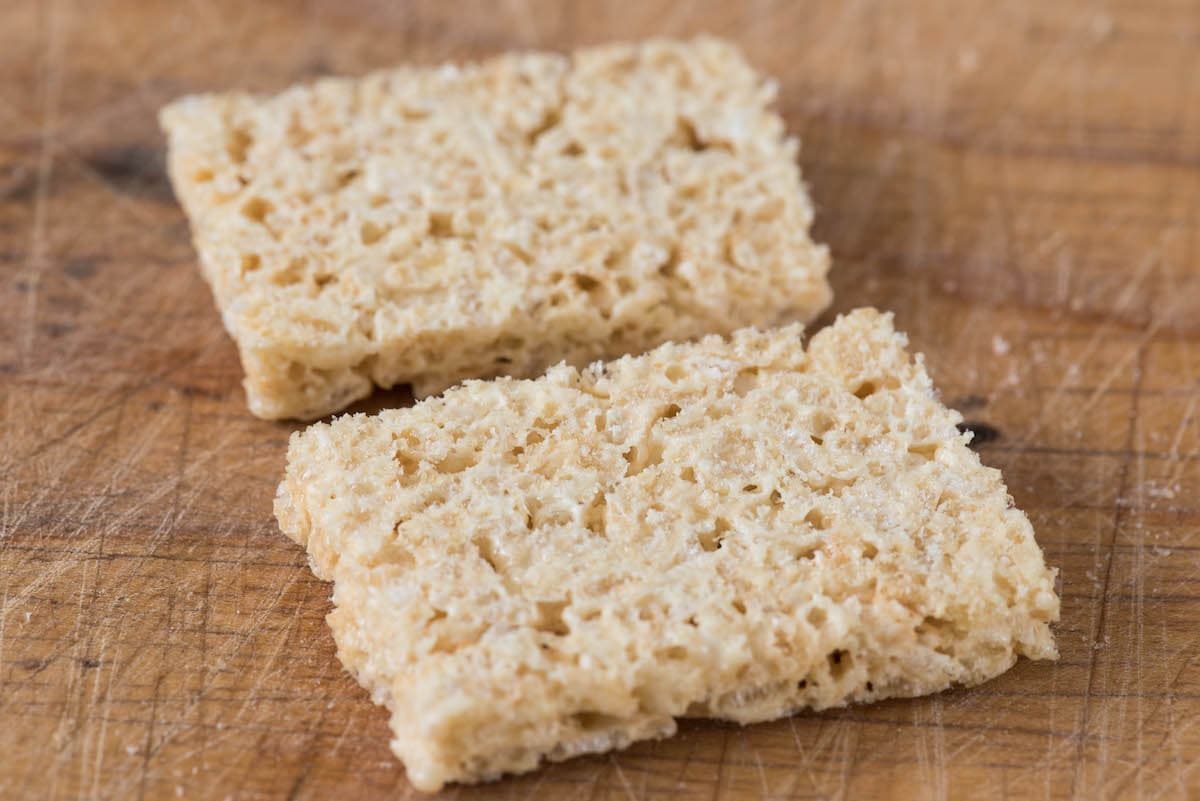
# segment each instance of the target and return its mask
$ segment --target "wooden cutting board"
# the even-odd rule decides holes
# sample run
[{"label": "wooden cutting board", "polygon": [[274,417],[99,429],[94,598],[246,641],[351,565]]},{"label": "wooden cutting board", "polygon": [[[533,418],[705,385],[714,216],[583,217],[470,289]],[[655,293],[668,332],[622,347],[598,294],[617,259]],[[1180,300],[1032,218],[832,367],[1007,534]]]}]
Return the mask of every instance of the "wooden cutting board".
[{"label": "wooden cutting board", "polygon": [[[1028,663],[977,689],[809,715],[752,727],[685,721],[677,738],[571,762],[481,788],[448,790],[457,799],[1141,798],[1200,798],[1200,27],[1197,2],[935,2],[478,2],[15,2],[0,1],[0,799],[404,799],[414,795],[388,749],[385,716],[340,668],[324,622],[330,589],[310,576],[303,553],[277,532],[270,506],[291,427],[254,420],[245,410],[236,356],[196,268],[185,222],[165,179],[155,110],[177,94],[234,87],[271,90],[325,73],[358,73],[375,66],[474,57],[516,47],[565,48],[619,38],[710,31],[739,41],[759,67],[779,77],[781,110],[803,142],[802,165],[819,207],[817,235],[835,251],[836,311],[871,303],[892,309],[928,362],[945,399],[968,417],[986,462],[1003,469],[1016,502],[1029,512],[1049,561],[1061,568],[1060,662]],[[394,392],[375,405],[407,402]]]}]

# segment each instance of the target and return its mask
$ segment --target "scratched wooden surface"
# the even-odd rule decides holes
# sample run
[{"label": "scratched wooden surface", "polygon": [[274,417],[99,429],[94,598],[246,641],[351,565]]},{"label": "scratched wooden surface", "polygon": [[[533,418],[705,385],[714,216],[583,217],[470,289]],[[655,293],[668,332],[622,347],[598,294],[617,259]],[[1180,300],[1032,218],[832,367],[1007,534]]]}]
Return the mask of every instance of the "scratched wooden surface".
[{"label": "scratched wooden surface", "polygon": [[310,575],[301,552],[277,533],[270,506],[289,428],[252,419],[244,409],[236,358],[197,272],[183,217],[165,181],[155,109],[179,93],[239,86],[267,90],[327,72],[351,73],[404,60],[428,63],[522,47],[561,47],[653,33],[715,32],[740,41],[760,67],[781,78],[781,109],[804,142],[802,162],[819,206],[818,235],[834,247],[836,310],[871,303],[893,308],[944,392],[979,431],[984,461],[1001,468],[1062,580],[1061,662],[1025,664],[981,688],[742,727],[687,721],[678,737],[447,795],[457,799],[1160,798],[1200,797],[1200,26],[1197,2],[1133,2],[808,2],[416,3],[0,2],[0,799],[402,799],[414,795],[388,750],[385,716],[341,670],[323,620],[330,590]]}]

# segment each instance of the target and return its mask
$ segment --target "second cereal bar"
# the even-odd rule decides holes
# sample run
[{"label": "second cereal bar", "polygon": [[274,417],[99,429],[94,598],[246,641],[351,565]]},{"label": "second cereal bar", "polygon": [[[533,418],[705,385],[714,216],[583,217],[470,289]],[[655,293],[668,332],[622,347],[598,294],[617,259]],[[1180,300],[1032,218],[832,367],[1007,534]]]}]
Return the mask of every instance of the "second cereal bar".
[{"label": "second cereal bar", "polygon": [[327,79],[268,97],[237,93],[182,98],[163,111],[172,181],[188,215],[205,275],[241,355],[250,410],[263,418],[314,418],[340,409],[380,387],[409,383],[417,396],[431,395],[467,377],[533,376],[561,360],[577,365],[645,350],[662,342],[816,317],[830,302],[828,253],[808,236],[813,213],[796,165],[797,143],[770,107],[775,89],[728,43],[706,38],[583,49],[569,56],[545,53],[506,55],[478,64],[383,71],[358,79]]}]

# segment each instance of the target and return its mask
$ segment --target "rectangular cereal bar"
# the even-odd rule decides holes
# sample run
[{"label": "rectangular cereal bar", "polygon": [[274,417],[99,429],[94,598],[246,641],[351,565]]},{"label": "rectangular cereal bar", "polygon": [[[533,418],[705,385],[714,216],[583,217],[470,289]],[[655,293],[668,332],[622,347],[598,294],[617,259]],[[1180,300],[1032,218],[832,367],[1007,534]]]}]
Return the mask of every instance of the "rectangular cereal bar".
[{"label": "rectangular cereal bar", "polygon": [[478,64],[389,70],[354,79],[326,79],[269,97],[235,93],[182,98],[162,110],[171,179],[191,223],[202,268],[241,355],[250,410],[263,418],[313,418],[335,411],[381,387],[410,382],[419,398],[469,377],[534,376],[562,359],[576,366],[702,335],[814,318],[830,301],[827,252],[808,237],[813,212],[796,164],[797,143],[770,107],[775,86],[754,71],[733,46],[713,38],[682,42],[660,40],[587,49],[571,54],[507,54]]},{"label": "rectangular cereal bar", "polygon": [[1027,517],[1013,506],[998,471],[984,466],[956,427],[961,417],[939,403],[920,359],[910,359],[889,315],[860,309],[813,336],[806,352],[799,325],[663,347],[584,370],[559,365],[537,380],[472,381],[406,409],[343,417],[293,435],[275,510],[283,531],[307,549],[316,574],[334,583],[330,622],[342,661],[392,714],[393,747],[422,791],[532,769],[541,761],[621,747],[637,739],[670,735],[679,717],[704,716],[748,723],[815,709],[981,683],[1007,670],[1020,655],[1042,660],[1057,655],[1049,625],[1059,615],[1053,570],[1046,566]]}]

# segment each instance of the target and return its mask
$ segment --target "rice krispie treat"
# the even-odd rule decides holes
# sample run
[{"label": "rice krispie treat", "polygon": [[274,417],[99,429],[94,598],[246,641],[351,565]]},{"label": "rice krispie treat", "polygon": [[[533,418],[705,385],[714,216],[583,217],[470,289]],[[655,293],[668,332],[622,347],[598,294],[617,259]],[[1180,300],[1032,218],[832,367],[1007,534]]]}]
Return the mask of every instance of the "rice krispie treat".
[{"label": "rice krispie treat", "polygon": [[728,43],[706,38],[684,42],[659,40],[581,50],[571,55],[521,52],[470,65],[395,69],[352,79],[330,78],[271,97],[234,93],[182,98],[162,110],[172,182],[190,220],[201,265],[241,356],[250,410],[263,418],[314,418],[339,409],[379,387],[411,382],[417,397],[434,394],[466,377],[534,376],[563,359],[574,366],[739,327],[811,320],[830,301],[828,253],[808,237],[813,211],[796,167],[797,144],[770,105],[776,90]]},{"label": "rice krispie treat", "polygon": [[938,402],[920,358],[910,359],[889,315],[861,309],[815,335],[805,351],[799,326],[677,344],[581,371],[559,365],[537,380],[472,381],[407,409],[344,417],[293,435],[275,509],[283,531],[307,549],[316,574],[333,582],[334,610],[329,618],[342,661],[391,713],[395,750],[422,791],[532,769],[542,760],[622,747],[637,739],[670,735],[679,717],[704,716],[749,723],[814,709],[977,684],[1008,670],[1020,655],[1042,660],[1057,656],[1049,624],[1059,616],[1053,578],[1024,513],[1014,508],[998,471],[982,465],[956,426],[961,417]]}]

